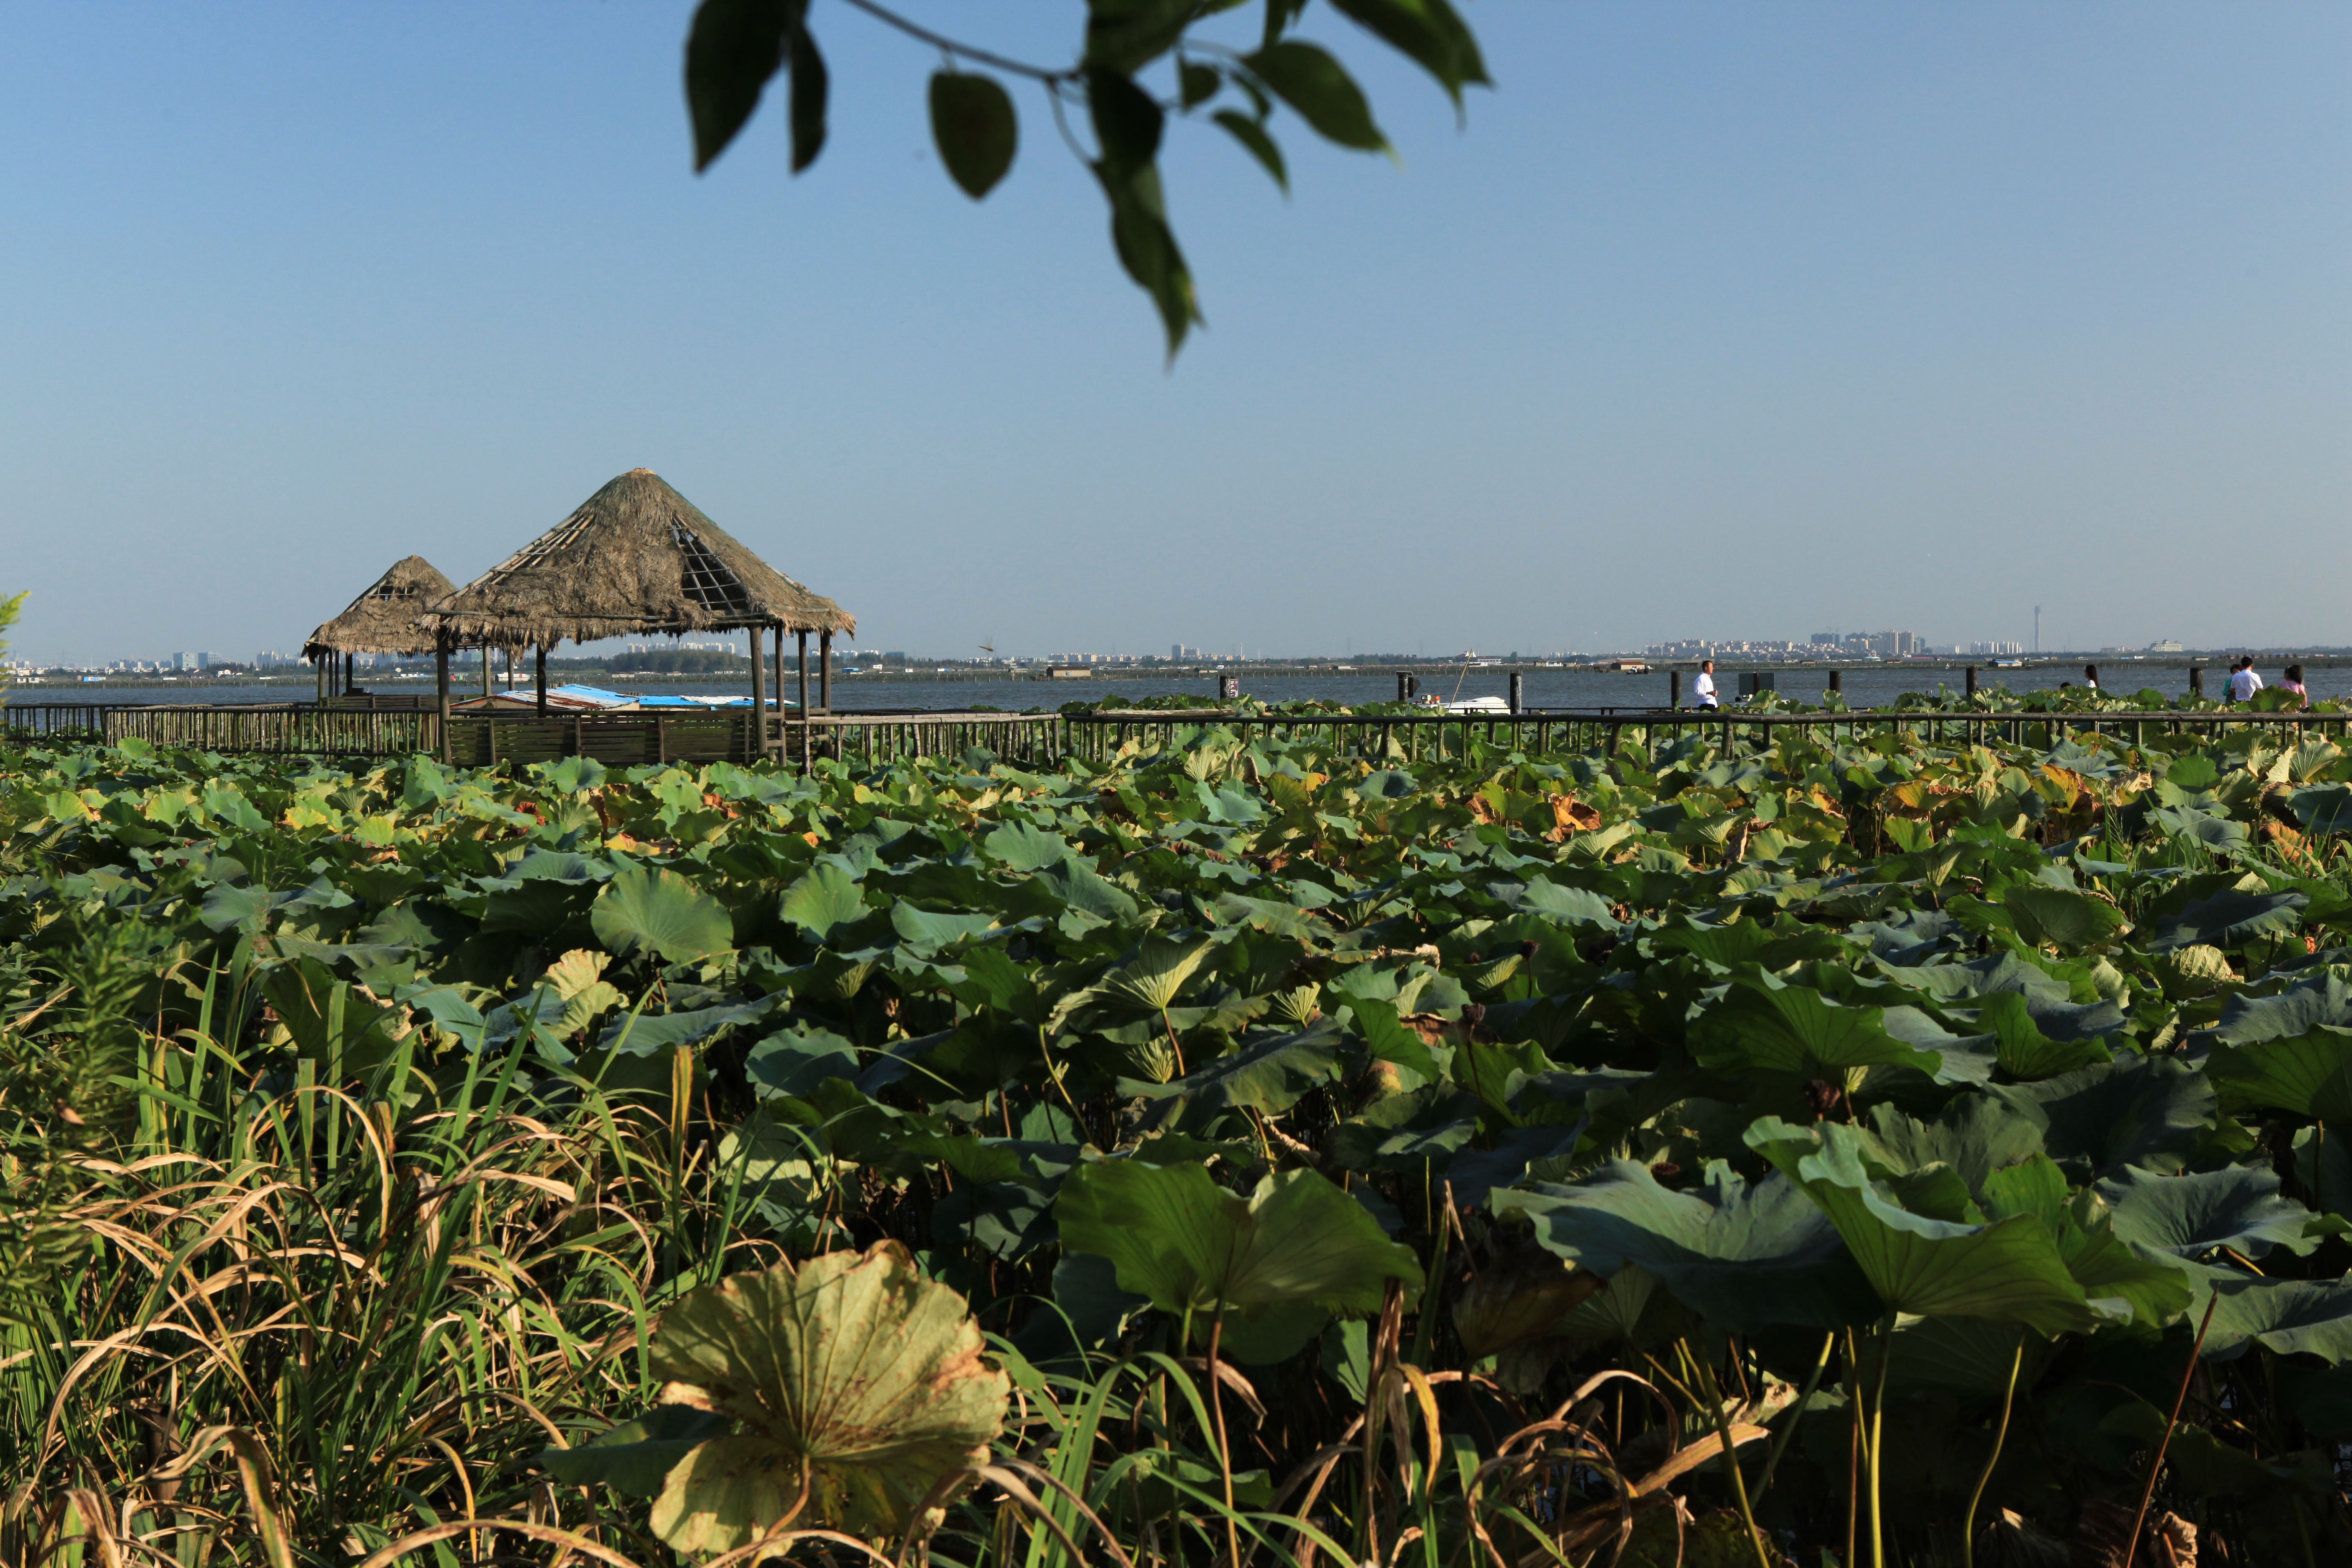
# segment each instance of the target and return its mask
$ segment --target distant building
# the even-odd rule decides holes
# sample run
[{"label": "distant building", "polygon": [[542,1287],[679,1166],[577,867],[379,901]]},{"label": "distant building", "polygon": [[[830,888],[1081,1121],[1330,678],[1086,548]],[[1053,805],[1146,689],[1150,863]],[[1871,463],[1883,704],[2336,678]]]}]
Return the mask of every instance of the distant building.
[{"label": "distant building", "polygon": [[1199,647],[1190,645],[1173,644],[1171,650],[1171,658],[1181,662],[1199,662],[1204,658]]},{"label": "distant building", "polygon": [[1898,658],[1924,653],[1926,649],[1925,640],[1913,631],[1885,630],[1874,632],[1848,634],[1843,639],[1843,647],[1851,654],[1885,658]]},{"label": "distant building", "polygon": [[2023,647],[2021,642],[2011,641],[1978,641],[1968,644],[1966,650],[1969,654],[1993,657],[2014,657],[2022,653]]},{"label": "distant building", "polygon": [[2155,641],[2148,645],[2145,651],[2156,654],[2179,654],[2185,651],[2184,645],[2177,639],[2165,638]]}]

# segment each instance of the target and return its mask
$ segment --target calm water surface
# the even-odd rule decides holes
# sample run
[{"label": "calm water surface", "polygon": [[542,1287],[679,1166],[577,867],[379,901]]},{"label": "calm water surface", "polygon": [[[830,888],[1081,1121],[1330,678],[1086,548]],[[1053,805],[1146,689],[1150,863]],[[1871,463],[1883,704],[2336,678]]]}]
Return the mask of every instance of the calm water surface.
[{"label": "calm water surface", "polygon": [[[1175,692],[1213,695],[1210,679],[1110,679],[1070,680],[890,681],[858,679],[836,680],[835,697],[837,710],[967,710],[978,704],[1014,711],[1118,695],[1134,700]],[[8,700],[22,703],[55,702],[253,704],[309,701],[310,686],[191,687],[173,683],[151,687],[15,686]],[[1525,701],[1536,708],[1647,708],[1665,705],[1669,687],[1666,673],[1629,674],[1532,669],[1526,671]],[[1244,693],[1265,701],[1328,700],[1353,704],[1394,700],[1392,673],[1242,677]],[[1957,694],[1963,678],[1958,670],[1864,668],[1845,670],[1842,685],[1847,702],[1858,707],[1887,705],[1906,692],[1935,692],[1940,681]],[[2189,689],[2186,665],[2107,666],[2103,682],[2111,692],[2128,693],[2150,686],[2170,698]],[[1472,668],[1454,675],[1423,674],[1422,691],[1448,697],[1507,696],[1507,670]],[[2017,690],[2046,688],[2079,674],[2070,669],[1979,670],[1979,681],[1989,687],[2005,682]],[[1778,690],[1794,701],[1818,702],[1826,684],[1822,671],[1776,671]],[[2311,668],[2306,682],[2314,700],[2352,698],[2352,668]],[[666,683],[629,682],[625,689],[644,694],[719,695],[733,689],[710,683]],[[387,693],[429,691],[429,681],[386,681],[377,689]],[[1727,699],[1738,692],[1737,668],[1724,666],[1717,678]],[[2207,668],[2208,693],[2218,695],[2224,671]],[[2277,669],[2263,668],[2264,680],[2276,683]]]}]

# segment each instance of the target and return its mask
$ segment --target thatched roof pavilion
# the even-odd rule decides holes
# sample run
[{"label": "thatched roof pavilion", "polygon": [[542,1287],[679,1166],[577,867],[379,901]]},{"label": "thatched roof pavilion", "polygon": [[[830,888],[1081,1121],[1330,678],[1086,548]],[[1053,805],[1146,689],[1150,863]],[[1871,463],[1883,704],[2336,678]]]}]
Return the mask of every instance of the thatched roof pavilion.
[{"label": "thatched roof pavilion", "polygon": [[560,524],[434,607],[438,623],[463,640],[544,647],[562,640],[589,641],[612,636],[775,627],[790,632],[855,633],[856,619],[835,603],[777,572],[710,520],[650,469],[638,468],[612,479]]},{"label": "thatched roof pavilion", "polygon": [[412,554],[394,563],[338,616],[317,627],[306,641],[302,656],[309,659],[360,653],[415,656],[435,651],[438,627],[422,617],[440,600],[456,591],[447,578],[420,556]]},{"label": "thatched roof pavilion", "polygon": [[[637,468],[611,480],[561,523],[433,607],[431,618],[451,643],[536,647],[541,712],[546,711],[546,658],[549,647],[565,639],[584,642],[615,636],[741,630],[748,632],[752,700],[764,746],[766,703],[761,642],[765,629],[776,629],[774,682],[782,698],[783,634],[798,636],[802,710],[807,711],[807,638],[820,637],[820,708],[830,710],[830,642],[835,631],[855,636],[856,620],[835,603],[772,568],[649,469]],[[442,680],[444,717],[447,710],[446,675]]]}]

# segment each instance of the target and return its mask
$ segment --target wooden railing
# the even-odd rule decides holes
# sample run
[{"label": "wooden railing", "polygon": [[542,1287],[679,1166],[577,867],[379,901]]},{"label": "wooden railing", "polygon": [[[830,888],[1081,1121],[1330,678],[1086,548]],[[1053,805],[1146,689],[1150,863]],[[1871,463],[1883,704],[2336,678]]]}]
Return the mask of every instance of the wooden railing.
[{"label": "wooden railing", "polygon": [[2032,713],[1928,710],[1799,713],[1744,712],[1738,710],[1524,710],[1518,713],[1294,714],[1202,709],[1104,710],[1068,719],[1071,752],[1090,761],[1107,760],[1131,740],[1162,748],[1174,742],[1179,731],[1214,723],[1230,729],[1238,739],[1318,740],[1342,755],[1408,759],[1464,754],[1472,741],[1531,754],[1610,753],[1625,739],[1651,747],[1689,735],[1706,735],[1725,750],[1769,747],[1776,731],[1851,739],[1868,733],[1908,734],[1935,744],[2023,743],[2038,734],[2049,744],[2063,734],[2104,734],[2137,743],[2152,734],[2212,736],[2252,725],[2342,738],[2352,733],[2352,712],[2257,712],[2220,710],[2163,710]]},{"label": "wooden railing", "polygon": [[233,752],[403,755],[435,749],[438,743],[438,715],[431,712],[384,711],[299,704],[249,706],[13,703],[0,709],[0,731],[14,739],[87,740],[111,744],[131,738],[157,746]]},{"label": "wooden railing", "polygon": [[875,765],[919,758],[959,757],[976,746],[1009,762],[1049,765],[1068,754],[1072,742],[1069,720],[1057,713],[1017,714],[949,710],[883,713],[848,713],[768,716],[765,741],[770,754],[800,764],[815,756],[838,758],[857,765]]},{"label": "wooden railing", "polygon": [[[765,759],[793,767],[828,757],[863,767],[922,758],[959,758],[976,749],[1021,765],[1051,765],[1068,756],[1107,762],[1131,742],[1150,750],[1181,744],[1204,725],[1222,725],[1239,739],[1317,740],[1342,755],[1405,760],[1465,754],[1472,742],[1531,754],[1608,753],[1628,739],[1648,746],[1702,734],[1727,751],[1768,748],[1780,731],[1845,739],[1880,733],[1911,734],[1931,743],[2052,743],[2065,734],[2105,734],[2137,743],[2153,735],[2210,737],[2250,726],[2343,738],[2352,734],[2352,712],[2252,712],[2207,709],[2032,714],[1918,710],[1802,713],[1615,709],[1496,713],[1288,714],[1227,710],[1132,710],[1067,715],[957,711],[766,715],[762,725],[749,711],[677,710],[566,714],[454,714],[448,723],[446,756],[460,766],[538,763],[583,754],[611,765]],[[243,707],[47,703],[0,706],[0,734],[11,740],[112,743],[123,740],[224,752],[311,753],[378,757],[443,752],[441,721],[436,711],[294,704]]]}]

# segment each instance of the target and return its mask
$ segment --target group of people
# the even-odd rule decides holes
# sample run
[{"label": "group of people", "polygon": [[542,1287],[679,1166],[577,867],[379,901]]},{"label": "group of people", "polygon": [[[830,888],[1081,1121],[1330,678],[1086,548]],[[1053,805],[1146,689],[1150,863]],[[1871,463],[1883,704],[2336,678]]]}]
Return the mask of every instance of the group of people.
[{"label": "group of people", "polygon": [[[2252,656],[2243,656],[2239,658],[2227,679],[2225,700],[2231,703],[2247,702],[2266,685],[2254,668]],[[2309,707],[2309,700],[2301,664],[2294,664],[2284,667],[2281,688],[2295,694],[2301,700],[2299,706]]]},{"label": "group of people", "polygon": [[[2224,700],[2230,703],[2250,702],[2256,693],[2265,689],[2265,682],[2256,670],[2252,656],[2241,656],[2232,666],[2225,683]],[[2294,693],[2301,700],[2299,706],[2308,708],[2309,700],[2303,667],[2299,663],[2284,666],[2280,689]],[[2084,669],[2085,685],[2093,690],[2100,688],[2096,665],[2085,665]]]},{"label": "group of people", "polygon": [[[2231,703],[2251,702],[2255,693],[2265,689],[2265,682],[2255,669],[2252,656],[2241,656],[2233,666],[2225,684],[2225,700]],[[1714,678],[1714,660],[1702,660],[1692,685],[1695,706],[1705,709],[1719,708],[1719,700]],[[2308,708],[2309,700],[2303,667],[2299,663],[2284,666],[2281,688],[2295,694],[2301,700],[2299,706]],[[2094,690],[2101,689],[2096,665],[2084,666],[2085,686]],[[2072,685],[2062,682],[2062,689]]]}]

